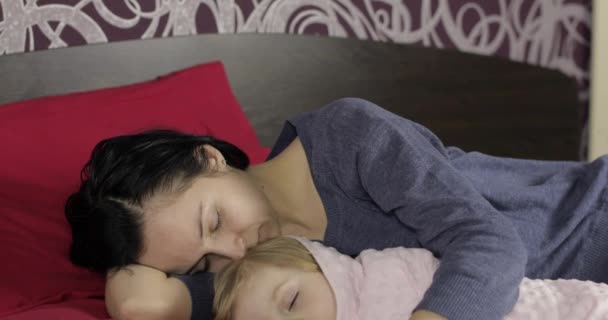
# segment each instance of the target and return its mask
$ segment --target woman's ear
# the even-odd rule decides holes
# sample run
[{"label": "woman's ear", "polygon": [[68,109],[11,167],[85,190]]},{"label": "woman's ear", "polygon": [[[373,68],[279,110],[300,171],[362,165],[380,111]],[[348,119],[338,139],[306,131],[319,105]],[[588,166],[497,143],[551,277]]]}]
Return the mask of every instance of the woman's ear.
[{"label": "woman's ear", "polygon": [[212,170],[221,171],[225,170],[227,166],[226,161],[224,157],[220,151],[211,145],[206,144],[198,147],[195,151],[195,156],[199,162],[207,162],[207,167]]}]

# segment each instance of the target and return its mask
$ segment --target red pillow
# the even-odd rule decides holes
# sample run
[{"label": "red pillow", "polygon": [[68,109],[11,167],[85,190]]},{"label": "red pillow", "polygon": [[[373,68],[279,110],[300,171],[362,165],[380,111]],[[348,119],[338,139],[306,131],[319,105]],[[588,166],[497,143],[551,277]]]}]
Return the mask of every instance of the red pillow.
[{"label": "red pillow", "polygon": [[[216,62],[192,67],[149,82],[89,92],[42,98],[0,106],[0,249],[2,260],[0,264],[0,317],[11,315],[17,319],[42,319],[44,312],[56,314],[69,310],[62,319],[88,319],[83,311],[94,317],[107,318],[103,304],[104,280],[102,276],[74,266],[67,260],[71,234],[64,215],[64,202],[70,193],[78,189],[80,172],[95,144],[106,137],[157,127],[172,128],[199,134],[210,134],[238,145],[250,156],[252,164],[265,160],[268,150],[260,145],[253,130],[231,90],[222,63]],[[32,317],[17,313],[28,309]]]}]

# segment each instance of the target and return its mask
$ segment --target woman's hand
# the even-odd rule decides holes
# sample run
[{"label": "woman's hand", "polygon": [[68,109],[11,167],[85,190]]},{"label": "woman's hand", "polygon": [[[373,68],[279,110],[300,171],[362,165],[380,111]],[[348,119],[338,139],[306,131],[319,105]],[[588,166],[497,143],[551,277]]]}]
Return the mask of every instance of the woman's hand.
[{"label": "woman's hand", "polygon": [[415,312],[414,312],[410,318],[410,320],[447,320],[447,318],[433,312],[425,310],[419,310]]},{"label": "woman's hand", "polygon": [[157,319],[164,319],[189,320],[191,313],[191,299],[188,289],[180,280],[169,277],[162,271],[140,265],[131,265],[126,268],[108,273],[106,283],[106,307],[111,317],[118,320]]}]

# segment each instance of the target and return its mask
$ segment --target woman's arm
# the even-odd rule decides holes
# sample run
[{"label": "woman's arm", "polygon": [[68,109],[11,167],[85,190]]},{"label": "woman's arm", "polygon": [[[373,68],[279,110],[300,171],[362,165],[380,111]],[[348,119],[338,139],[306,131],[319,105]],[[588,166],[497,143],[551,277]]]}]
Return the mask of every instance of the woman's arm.
[{"label": "woman's arm", "polygon": [[113,319],[122,320],[132,320],[145,319],[149,320],[164,319],[189,320],[192,308],[190,295],[185,283],[175,278],[169,277],[164,273],[155,269],[139,265],[131,265],[126,268],[108,274],[106,284],[106,305],[108,312]]},{"label": "woman's arm", "polygon": [[[340,144],[328,139],[332,146],[317,146],[317,150],[333,150],[328,159],[334,165],[331,169],[336,177],[352,177],[353,167],[357,171],[360,185],[375,204],[388,214],[392,214],[397,220],[414,233],[420,246],[430,250],[441,259],[441,263],[428,290],[418,308],[440,314],[451,319],[502,319],[512,308],[518,297],[518,286],[524,275],[527,258],[526,249],[512,221],[493,207],[481,194],[469,179],[453,166],[441,141],[429,130],[415,123],[388,112],[369,102],[357,99],[342,99],[327,107],[323,116],[313,124],[319,135],[329,137],[343,136]],[[357,194],[361,198],[367,195]]]},{"label": "woman's arm", "polygon": [[527,259],[527,253],[516,228],[506,216],[496,210],[475,188],[471,181],[460,173],[450,162],[442,143],[430,131],[410,121],[379,111],[376,119],[370,119],[367,143],[359,150],[358,162],[362,185],[374,201],[386,212],[394,214],[399,221],[415,232],[421,246],[430,250],[442,260],[432,283],[419,306],[420,310],[428,310],[455,319],[501,319],[511,310],[517,299],[519,283],[524,276]]}]

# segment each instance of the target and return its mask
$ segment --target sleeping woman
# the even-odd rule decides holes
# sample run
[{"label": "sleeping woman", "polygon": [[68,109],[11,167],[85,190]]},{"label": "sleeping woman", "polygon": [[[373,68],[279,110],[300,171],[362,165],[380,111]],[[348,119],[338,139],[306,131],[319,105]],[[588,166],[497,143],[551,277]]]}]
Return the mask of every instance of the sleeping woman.
[{"label": "sleeping woman", "polygon": [[210,320],[213,295],[212,274],[259,242],[284,234],[322,241],[345,255],[355,256],[364,250],[398,247],[427,249],[441,260],[430,285],[409,319],[501,319],[515,306],[523,276],[535,279],[568,278],[608,283],[608,156],[590,163],[525,160],[497,157],[446,146],[428,129],[365,100],[349,98],[336,101],[314,112],[302,114],[287,122],[266,163],[250,166],[245,153],[229,143],[207,136],[196,136],[170,131],[155,131],[111,138],[98,144],[84,170],[81,188],[68,198],[65,211],[74,235],[71,256],[74,263],[108,273],[106,303],[110,314],[117,319],[183,319]]},{"label": "sleeping woman", "polygon": [[[433,281],[433,276],[441,263],[426,249],[389,248],[382,250],[367,249],[354,259],[320,243],[297,237],[277,237],[261,243],[249,250],[243,258],[234,262],[215,276],[215,289],[214,310],[215,320],[261,320],[284,319],[347,320],[397,320],[408,319]],[[519,287],[519,299],[505,320],[551,319],[556,320],[593,320],[608,319],[608,284],[576,280],[532,280],[525,277]]]}]

